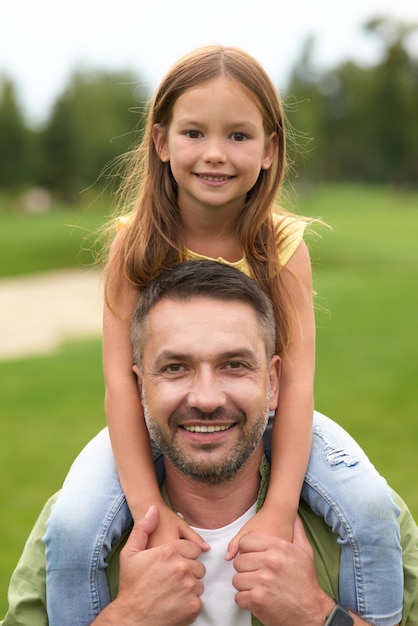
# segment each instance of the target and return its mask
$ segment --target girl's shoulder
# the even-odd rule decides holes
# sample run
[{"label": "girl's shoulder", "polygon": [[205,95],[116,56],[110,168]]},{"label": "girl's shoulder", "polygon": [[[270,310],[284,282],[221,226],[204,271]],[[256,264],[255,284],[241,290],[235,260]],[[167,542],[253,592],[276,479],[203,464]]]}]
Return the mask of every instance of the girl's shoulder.
[{"label": "girl's shoulder", "polygon": [[299,246],[303,239],[307,225],[307,221],[303,218],[296,215],[283,213],[273,213],[273,222],[275,226],[277,234],[278,247],[277,251],[279,259],[280,266],[285,266],[296,250]]},{"label": "girl's shoulder", "polygon": [[303,234],[307,226],[308,222],[306,218],[291,213],[287,213],[273,212],[272,214],[273,222],[275,226],[278,233],[282,235],[287,235],[291,233],[297,232]]},{"label": "girl's shoulder", "polygon": [[115,223],[115,228],[117,233],[121,231],[126,228],[130,228],[133,218],[132,214],[127,214],[129,215],[121,215],[116,218]]}]

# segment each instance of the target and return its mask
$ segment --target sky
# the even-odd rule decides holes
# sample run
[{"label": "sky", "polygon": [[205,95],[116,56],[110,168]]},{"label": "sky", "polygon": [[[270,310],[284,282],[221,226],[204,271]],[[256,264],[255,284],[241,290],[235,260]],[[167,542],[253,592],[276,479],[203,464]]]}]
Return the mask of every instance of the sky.
[{"label": "sky", "polygon": [[[377,61],[380,49],[377,38],[365,35],[361,27],[369,18],[385,15],[418,23],[418,3],[414,0],[349,0],[345,3],[326,0],[251,0],[211,0],[204,3],[193,0],[75,0],[67,2],[56,0],[0,0],[0,73],[12,79],[17,89],[18,100],[29,122],[40,125],[48,116],[54,101],[67,85],[71,74],[75,69],[132,70],[151,94],[169,68],[179,57],[196,47],[212,43],[237,46],[249,52],[265,67],[279,90],[285,88],[291,70],[300,54],[302,45],[310,34],[316,38],[315,59],[319,68],[331,68],[348,58],[366,64]],[[418,40],[413,48],[418,51]]]}]

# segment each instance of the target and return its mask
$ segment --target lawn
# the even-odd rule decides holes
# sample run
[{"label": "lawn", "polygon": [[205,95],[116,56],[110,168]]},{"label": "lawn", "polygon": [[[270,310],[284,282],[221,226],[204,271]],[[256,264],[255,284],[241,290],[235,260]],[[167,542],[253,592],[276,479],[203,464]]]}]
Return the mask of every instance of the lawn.
[{"label": "lawn", "polygon": [[417,451],[418,437],[417,403],[418,293],[418,255],[416,241],[418,230],[418,195],[396,193],[390,189],[334,188],[327,187],[303,201],[302,210],[312,215],[320,215],[334,228],[333,232],[324,231],[322,239],[315,243],[313,255],[315,286],[318,293],[317,334],[316,407],[341,423],[359,440],[377,467],[406,500],[418,519]]},{"label": "lawn", "polygon": [[93,202],[84,201],[73,207],[55,205],[50,212],[29,214],[23,211],[18,202],[0,195],[0,277],[5,277],[71,267],[89,265],[94,260],[91,252],[95,230],[109,217],[109,205],[105,196],[100,196]]},{"label": "lawn", "polygon": [[[317,296],[317,338],[316,407],[342,424],[359,440],[377,467],[408,503],[414,515],[418,520],[418,457],[417,382],[418,256],[416,243],[418,231],[418,194],[395,191],[389,188],[327,186],[304,191],[294,199],[299,213],[322,217],[334,230],[320,229],[321,236],[310,239]],[[100,341],[67,344],[56,354],[21,360],[0,362],[0,495],[4,511],[0,519],[0,616],[5,612],[7,583],[31,527],[45,499],[59,487],[74,456],[84,443],[104,425]],[[0,270],[3,275],[71,266],[80,262],[79,252],[84,236],[103,220],[108,207],[64,209],[45,215],[25,216],[0,208]],[[69,228],[64,224],[77,224],[77,228]]]}]

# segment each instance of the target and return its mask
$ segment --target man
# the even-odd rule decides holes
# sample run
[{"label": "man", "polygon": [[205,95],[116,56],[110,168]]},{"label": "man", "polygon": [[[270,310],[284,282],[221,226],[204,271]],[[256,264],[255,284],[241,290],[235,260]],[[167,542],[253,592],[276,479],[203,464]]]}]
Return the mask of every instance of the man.
[{"label": "man", "polygon": [[[274,355],[275,324],[270,302],[252,281],[233,268],[210,261],[186,262],[160,276],[143,293],[133,316],[132,337],[136,372],[148,429],[163,451],[166,475],[163,493],[171,506],[202,534],[211,546],[206,552],[190,541],[182,540],[147,550],[148,537],[158,525],[158,510],[154,507],[115,548],[109,560],[108,577],[113,599],[93,623],[97,626],[185,625],[194,623],[228,625],[309,626],[364,624],[363,620],[337,607],[339,547],[323,521],[301,504],[292,544],[266,535],[249,534],[241,538],[239,555],[232,561],[225,561],[225,551],[230,539],[263,501],[268,481],[269,467],[264,454],[262,438],[267,425],[269,411],[276,408],[279,391],[280,358]],[[49,510],[47,506],[30,537],[10,586],[10,610],[2,625],[22,624],[46,626],[44,548],[41,540]],[[418,530],[402,502],[400,520],[405,564],[404,625],[418,626]]]}]

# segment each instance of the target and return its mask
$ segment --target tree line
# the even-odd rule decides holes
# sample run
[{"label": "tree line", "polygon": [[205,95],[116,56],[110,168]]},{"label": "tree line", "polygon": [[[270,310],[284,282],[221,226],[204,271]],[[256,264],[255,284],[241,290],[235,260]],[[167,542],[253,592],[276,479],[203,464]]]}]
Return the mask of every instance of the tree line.
[{"label": "tree line", "polygon": [[[315,41],[311,38],[307,40],[292,72],[284,97],[289,139],[288,145],[289,159],[298,180],[371,182],[413,186],[418,185],[418,60],[409,47],[410,37],[417,31],[417,25],[383,18],[370,21],[363,27],[369,35],[379,39],[382,50],[381,61],[370,67],[364,67],[349,60],[327,71],[319,71],[314,64]],[[81,191],[93,185],[105,185],[113,162],[136,142],[142,133],[144,114],[149,96],[136,76],[130,72],[74,72],[65,89],[57,99],[48,119],[41,128],[34,129],[29,126],[17,101],[13,80],[4,76],[0,81],[0,190],[11,192],[23,191],[32,187],[44,188],[56,197],[66,202],[76,201]]]},{"label": "tree line", "polygon": [[381,62],[371,67],[363,67],[348,61],[327,72],[317,72],[312,64],[314,40],[308,39],[293,70],[288,91],[290,95],[289,110],[297,146],[293,151],[296,169],[311,178],[326,180],[362,181],[376,183],[389,182],[395,184],[413,186],[418,186],[418,58],[410,51],[409,42],[417,31],[418,25],[380,18],[371,20],[362,27],[368,35],[379,39],[382,51]]},{"label": "tree line", "polygon": [[81,191],[95,184],[102,185],[105,181],[102,172],[116,157],[129,149],[142,131],[143,112],[149,95],[139,88],[138,77],[128,72],[115,72],[93,71],[89,72],[76,72],[71,76],[67,87],[55,102],[48,120],[41,128],[35,129],[28,126],[17,103],[15,86],[10,78],[3,79],[0,103],[0,189],[10,191],[21,191],[34,187],[44,188],[60,200],[70,203],[76,201]]}]

